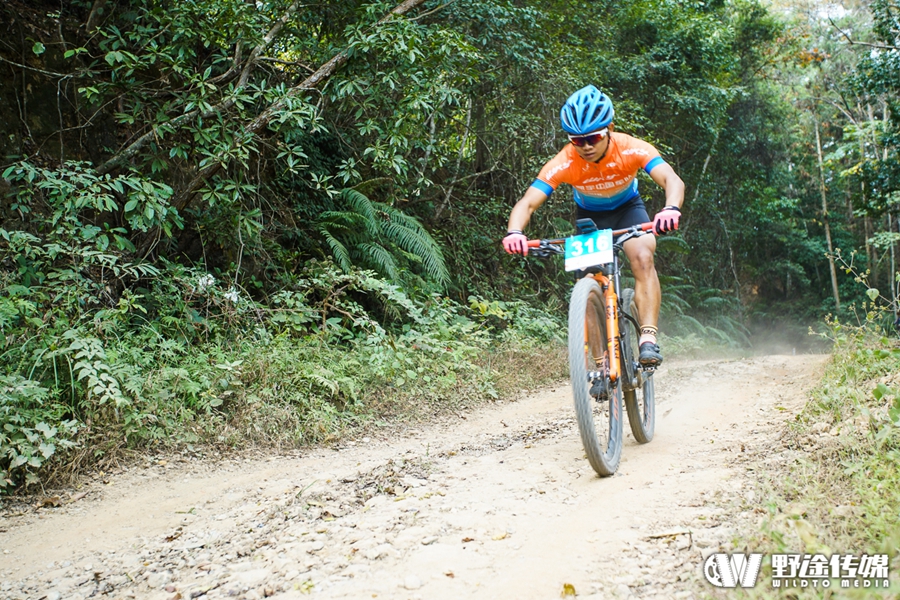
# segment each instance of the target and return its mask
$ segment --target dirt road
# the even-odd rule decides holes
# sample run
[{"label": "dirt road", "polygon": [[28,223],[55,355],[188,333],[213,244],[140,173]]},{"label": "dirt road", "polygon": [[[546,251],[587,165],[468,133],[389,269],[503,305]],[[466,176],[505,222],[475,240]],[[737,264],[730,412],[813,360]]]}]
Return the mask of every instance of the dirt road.
[{"label": "dirt road", "polygon": [[628,434],[618,475],[603,480],[595,476],[584,458],[566,385],[518,401],[467,411],[452,421],[411,429],[397,439],[365,438],[298,456],[215,463],[185,460],[154,461],[86,487],[87,496],[62,505],[5,518],[0,528],[0,598],[225,598],[297,597],[423,599],[556,599],[571,585],[580,598],[696,598],[712,590],[700,574],[703,554],[728,545],[736,529],[757,521],[760,502],[754,487],[763,459],[777,443],[783,422],[798,412],[822,369],[825,356],[771,356],[729,361],[673,361],[657,373],[658,416],[655,440],[640,446]]}]

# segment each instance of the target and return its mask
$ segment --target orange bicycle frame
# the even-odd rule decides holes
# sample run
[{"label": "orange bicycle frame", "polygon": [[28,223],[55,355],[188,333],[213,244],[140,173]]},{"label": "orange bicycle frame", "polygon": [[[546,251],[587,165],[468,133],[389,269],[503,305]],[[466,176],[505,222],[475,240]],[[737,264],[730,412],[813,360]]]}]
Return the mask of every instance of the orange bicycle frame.
[{"label": "orange bicycle frame", "polygon": [[[605,302],[607,330],[607,344],[609,360],[608,370],[610,382],[614,385],[618,382],[620,375],[621,353],[619,341],[618,305],[618,299],[614,286],[608,277],[601,273],[589,273],[584,276],[596,280],[603,290]],[[563,245],[566,239],[556,239],[554,240],[527,240],[527,247],[538,249],[543,244]],[[633,228],[646,232],[653,231],[653,222],[647,222]],[[613,237],[628,233],[631,229],[622,229],[612,231]],[[589,347],[588,326],[586,321],[585,326],[585,346]]]},{"label": "orange bicycle frame", "polygon": [[[618,318],[617,307],[618,299],[614,287],[605,275],[598,273],[593,273],[585,275],[596,280],[603,290],[605,298],[607,342],[609,361],[608,367],[610,383],[615,385],[619,377],[620,354]],[[587,323],[585,323],[585,343],[588,343]]]}]

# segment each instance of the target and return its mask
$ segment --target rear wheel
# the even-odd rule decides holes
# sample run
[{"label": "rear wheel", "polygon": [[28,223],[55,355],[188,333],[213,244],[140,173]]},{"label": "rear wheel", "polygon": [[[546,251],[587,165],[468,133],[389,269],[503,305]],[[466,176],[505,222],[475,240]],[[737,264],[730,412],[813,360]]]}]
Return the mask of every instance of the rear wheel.
[{"label": "rear wheel", "polygon": [[611,385],[608,378],[610,359],[607,344],[605,303],[602,289],[594,279],[587,277],[578,281],[573,289],[569,311],[569,354],[570,372],[576,416],[583,445],[590,464],[600,476],[609,476],[615,473],[620,460],[623,434],[622,425],[622,405],[621,376],[615,385]]},{"label": "rear wheel", "polygon": [[[632,433],[639,443],[646,443],[652,440],[655,427],[655,405],[653,371],[644,371],[638,361],[639,351],[638,344],[640,333],[639,327],[623,316],[620,322],[620,329],[623,334],[623,359],[623,372],[633,374],[631,384],[624,386],[624,401]],[[634,290],[629,288],[622,292],[622,308],[640,324],[637,308],[634,302]]]}]

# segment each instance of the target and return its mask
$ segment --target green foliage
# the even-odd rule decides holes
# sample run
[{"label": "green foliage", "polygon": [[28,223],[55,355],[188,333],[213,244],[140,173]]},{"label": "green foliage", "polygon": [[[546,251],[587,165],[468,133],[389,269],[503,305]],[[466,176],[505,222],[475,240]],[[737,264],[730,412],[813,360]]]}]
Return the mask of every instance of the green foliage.
[{"label": "green foliage", "polygon": [[[310,261],[299,270],[288,286],[259,302],[244,290],[201,270],[163,261],[150,271],[119,263],[118,257],[93,250],[86,244],[70,244],[65,252],[33,235],[12,231],[1,253],[4,293],[0,298],[0,324],[5,335],[0,360],[7,375],[0,382],[0,461],[5,489],[35,482],[67,456],[65,452],[77,443],[92,448],[95,457],[111,450],[110,441],[136,447],[201,441],[234,445],[252,442],[290,445],[322,441],[344,427],[404,401],[436,405],[465,393],[473,384],[480,394],[496,398],[496,370],[483,370],[478,363],[487,352],[504,346],[527,347],[528,332],[511,327],[502,333],[485,325],[481,315],[438,295],[410,296],[402,287],[352,266],[344,270],[329,262]],[[524,326],[551,329],[532,308],[516,304],[514,314],[530,316]],[[103,286],[88,275],[96,265],[111,271]],[[109,296],[110,284],[127,286],[116,299]],[[22,256],[29,262],[16,269]]]},{"label": "green foliage", "polygon": [[[89,3],[66,3],[51,24],[47,13],[0,8],[22,30],[11,36],[10,61],[27,55],[34,70],[10,68],[19,95],[0,100],[12,126],[0,139],[6,157],[0,229],[0,364],[5,372],[43,390],[56,415],[16,424],[33,432],[44,421],[69,441],[61,420],[84,424],[78,441],[99,448],[193,439],[239,443],[238,431],[254,440],[322,440],[391,397],[459,397],[467,388],[497,394],[496,376],[481,363],[519,348],[518,360],[557,345],[570,279],[558,266],[502,256],[499,243],[511,205],[565,141],[557,125],[559,105],[571,91],[591,81],[614,96],[617,128],[652,141],[689,185],[681,237],[660,239],[657,265],[664,276],[664,331],[687,346],[702,340],[746,345],[750,315],[792,312],[816,317],[827,301],[828,277],[817,174],[810,138],[813,106],[824,137],[832,235],[845,252],[865,247],[871,288],[896,297],[890,252],[897,244],[887,216],[896,213],[896,89],[892,51],[857,56],[858,45],[837,60],[840,39],[823,35],[825,23],[782,22],[756,1],[603,3],[481,1],[427,2],[400,16],[391,2],[246,2],[242,0],[123,1],[88,32]],[[534,216],[529,235],[565,235],[573,210],[564,189]],[[896,14],[887,2],[874,2],[870,27],[861,16],[853,29],[889,45]],[[661,190],[644,178],[641,189],[651,214],[663,205]],[[7,478],[17,484],[37,467],[20,467]],[[10,412],[25,411],[26,396],[16,391]],[[805,48],[812,35],[826,53]],[[39,39],[45,30],[68,40]],[[841,274],[842,292],[853,284]]]},{"label": "green foliage", "polygon": [[411,264],[419,266],[427,277],[443,287],[448,282],[449,276],[440,247],[427,231],[416,219],[389,205],[373,201],[354,189],[344,189],[339,196],[343,210],[325,211],[319,217],[317,226],[336,262],[344,271],[348,271],[354,266],[373,269],[395,282],[400,281],[402,271],[407,270]]},{"label": "green foliage", "polygon": [[19,375],[1,375],[0,380],[0,494],[22,482],[35,484],[38,480],[37,472],[49,459],[76,445],[75,438],[80,425],[74,420],[65,418],[64,408],[52,401],[49,389]]},{"label": "green foliage", "polygon": [[[828,335],[834,340],[833,355],[823,379],[812,392],[809,402],[785,434],[786,441],[802,458],[789,464],[787,472],[773,474],[769,516],[762,524],[759,538],[748,542],[759,551],[798,551],[797,543],[803,543],[807,552],[831,552],[841,548],[855,548],[859,552],[895,554],[900,547],[895,506],[900,500],[900,394],[898,390],[900,367],[900,346],[895,338],[884,337],[874,321],[859,327],[831,321]],[[802,510],[796,508],[798,502],[803,504]],[[827,436],[816,432],[831,432]]]},{"label": "green foliage", "polygon": [[[95,240],[101,251],[113,246],[119,250],[134,249],[126,235],[130,231],[146,231],[157,226],[168,236],[183,224],[177,212],[168,204],[173,191],[168,185],[131,173],[114,176],[100,176],[86,163],[68,162],[55,169],[42,169],[24,161],[6,168],[2,177],[20,185],[18,194],[9,209],[16,211],[23,217],[38,210],[36,217],[44,219],[49,227],[67,226],[78,229],[79,237],[84,240]],[[129,227],[111,227],[107,224],[85,224],[81,219],[89,212],[104,215],[121,213]],[[125,202],[120,207],[119,197]]]}]

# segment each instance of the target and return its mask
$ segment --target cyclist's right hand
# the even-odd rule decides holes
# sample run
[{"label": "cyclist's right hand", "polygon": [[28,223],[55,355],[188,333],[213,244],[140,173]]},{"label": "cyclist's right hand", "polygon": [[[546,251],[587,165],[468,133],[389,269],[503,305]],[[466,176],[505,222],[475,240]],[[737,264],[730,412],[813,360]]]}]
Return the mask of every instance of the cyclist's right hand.
[{"label": "cyclist's right hand", "polygon": [[505,251],[510,254],[516,254],[527,255],[528,253],[527,237],[520,231],[509,231],[503,239],[502,241]]}]

